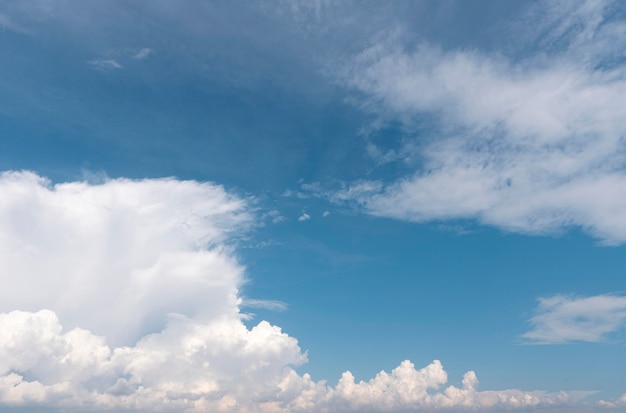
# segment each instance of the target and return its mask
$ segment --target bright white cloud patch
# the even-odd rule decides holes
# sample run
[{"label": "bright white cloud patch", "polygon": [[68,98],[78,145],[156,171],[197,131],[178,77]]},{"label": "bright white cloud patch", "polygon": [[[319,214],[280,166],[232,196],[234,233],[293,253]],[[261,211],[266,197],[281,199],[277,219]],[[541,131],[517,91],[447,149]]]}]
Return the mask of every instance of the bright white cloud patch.
[{"label": "bright white cloud patch", "polygon": [[558,295],[552,297],[539,299],[539,305],[535,314],[530,321],[533,326],[532,330],[522,336],[536,344],[553,344],[577,341],[598,342],[605,338],[607,334],[614,332],[624,326],[626,322],[626,297],[613,295],[601,295],[589,297],[571,297]]},{"label": "bright white cloud patch", "polygon": [[[406,360],[390,373],[382,372],[371,380],[356,382],[353,375],[347,371],[334,387],[296,373],[293,367],[307,361],[296,340],[264,320],[249,329],[242,321],[240,288],[244,272],[235,260],[230,240],[253,223],[245,201],[212,184],[166,179],[133,181],[124,179],[110,180],[96,185],[80,182],[53,185],[31,172],[0,174],[0,313],[0,406],[42,409],[63,408],[78,412],[114,411],[219,412],[241,412],[428,411],[453,408],[491,409],[565,406],[577,400],[580,394],[513,391],[478,391],[474,372],[464,375],[462,387],[446,386],[447,374],[438,360],[419,370]],[[284,308],[281,302],[248,299],[248,305]]]},{"label": "bright white cloud patch", "polygon": [[[395,118],[412,127],[420,116],[428,115],[440,120],[436,131],[404,146],[400,158],[415,161],[421,166],[403,179],[370,192],[354,191],[352,198],[360,202],[369,213],[414,221],[468,218],[511,231],[527,233],[551,233],[574,225],[581,228],[607,243],[620,244],[626,241],[626,120],[623,109],[626,105],[626,69],[623,51],[626,46],[626,24],[619,13],[615,14],[610,2],[553,2],[538,12],[534,24],[540,34],[535,40],[543,49],[530,56],[514,59],[478,51],[444,51],[435,46],[424,44],[414,47],[403,47],[399,36],[381,41],[354,58],[341,75],[344,83],[361,92],[363,107],[386,118]],[[350,195],[343,191],[339,196]]]},{"label": "bright white cloud patch", "polygon": [[52,186],[42,178],[30,173],[5,173],[0,176],[0,277],[3,287],[0,291],[0,311],[22,310],[37,311],[43,308],[55,311],[68,328],[80,326],[105,337],[114,344],[130,344],[145,333],[158,331],[163,325],[165,313],[178,313],[207,320],[225,314],[237,315],[238,289],[244,274],[225,244],[231,233],[243,230],[252,222],[244,201],[228,194],[220,186],[168,179],[139,181],[115,180],[98,185],[77,182]]}]

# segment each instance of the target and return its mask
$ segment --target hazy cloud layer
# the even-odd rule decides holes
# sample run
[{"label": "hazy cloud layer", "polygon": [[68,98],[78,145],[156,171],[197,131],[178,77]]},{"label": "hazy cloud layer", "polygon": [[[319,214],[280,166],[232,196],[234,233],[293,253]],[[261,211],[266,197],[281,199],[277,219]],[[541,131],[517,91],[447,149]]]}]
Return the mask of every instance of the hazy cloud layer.
[{"label": "hazy cloud layer", "polygon": [[[340,74],[344,84],[360,92],[360,107],[377,114],[383,122],[392,119],[400,120],[408,130],[420,130],[419,121],[426,115],[436,118],[436,128],[421,131],[418,139],[409,139],[394,157],[416,166],[413,173],[379,189],[374,185],[366,192],[350,188],[334,196],[355,199],[371,214],[415,221],[470,218],[511,231],[536,234],[553,233],[571,226],[579,227],[606,243],[620,244],[626,241],[626,174],[624,170],[626,123],[622,108],[626,106],[626,90],[624,54],[626,23],[616,9],[621,5],[611,2],[554,2],[540,6],[528,17],[532,29],[520,36],[520,41],[539,45],[538,51],[510,56],[476,50],[443,50],[437,46],[424,43],[409,47],[401,32],[382,37],[352,60]],[[382,157],[390,155],[379,148],[377,153]]]},{"label": "hazy cloud layer", "polygon": [[[473,371],[464,375],[462,387],[446,386],[448,376],[438,360],[419,370],[406,360],[390,373],[382,372],[369,381],[356,382],[351,372],[345,372],[335,386],[312,381],[308,374],[300,375],[292,368],[307,361],[296,340],[264,320],[247,329],[240,308],[246,304],[239,295],[244,273],[234,257],[234,236],[254,223],[246,202],[214,184],[164,179],[134,181],[119,179],[93,185],[83,182],[53,184],[30,172],[8,172],[0,175],[0,227],[0,275],[3,287],[0,294],[0,401],[4,407],[69,408],[77,412],[128,409],[133,411],[264,412],[396,411],[459,408],[487,409],[568,406],[585,394],[477,390],[478,382]],[[247,305],[284,309],[284,304],[272,301],[249,299]]]}]

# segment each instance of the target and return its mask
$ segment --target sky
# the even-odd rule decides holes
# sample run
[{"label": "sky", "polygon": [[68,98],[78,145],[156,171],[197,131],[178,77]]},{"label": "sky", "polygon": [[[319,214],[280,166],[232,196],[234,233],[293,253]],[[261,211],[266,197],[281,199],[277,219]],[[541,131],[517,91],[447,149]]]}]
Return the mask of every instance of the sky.
[{"label": "sky", "polygon": [[0,411],[12,413],[197,412],[260,413],[533,412],[626,412],[626,5],[621,1],[571,0],[502,2],[494,0],[344,1],[157,1],[0,0]]}]

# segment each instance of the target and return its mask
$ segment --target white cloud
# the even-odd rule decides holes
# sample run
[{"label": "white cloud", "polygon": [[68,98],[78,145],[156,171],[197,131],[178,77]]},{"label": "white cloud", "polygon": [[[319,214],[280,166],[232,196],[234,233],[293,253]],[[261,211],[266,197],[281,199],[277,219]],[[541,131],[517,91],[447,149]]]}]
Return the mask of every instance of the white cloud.
[{"label": "white cloud", "polygon": [[249,299],[248,299],[244,299],[241,304],[241,307],[260,308],[275,311],[285,311],[288,307],[286,303],[280,301],[274,300]]},{"label": "white cloud", "polygon": [[78,182],[53,185],[31,172],[0,173],[0,313],[0,407],[21,407],[47,411],[57,408],[79,412],[116,411],[215,412],[258,412],[405,411],[429,411],[464,407],[504,409],[567,406],[578,401],[580,394],[531,392],[517,390],[478,391],[475,373],[467,372],[461,388],[446,386],[447,374],[438,360],[419,370],[406,360],[390,373],[382,372],[369,381],[355,382],[353,375],[346,371],[335,386],[313,381],[308,374],[300,375],[292,368],[307,361],[296,340],[264,320],[247,329],[240,309],[244,304],[280,308],[280,302],[242,299],[239,290],[244,281],[243,270],[234,257],[235,237],[254,223],[246,202],[214,184],[168,179],[143,180],[107,179],[97,184]]},{"label": "white cloud", "polygon": [[367,382],[355,383],[353,375],[349,372],[344,373],[335,389],[334,396],[336,405],[341,409],[356,411],[400,411],[428,411],[444,409],[476,409],[487,410],[493,408],[499,409],[534,408],[555,405],[566,405],[587,396],[587,392],[567,393],[524,392],[517,390],[493,391],[477,391],[478,379],[473,371],[468,372],[463,376],[462,387],[449,386],[442,390],[438,390],[447,382],[447,375],[439,361],[435,360],[429,365],[417,371],[409,361],[403,362],[389,374],[383,371]]},{"label": "white cloud", "polygon": [[267,218],[272,220],[270,221],[275,224],[280,223],[286,221],[286,218],[277,210],[270,210],[270,211],[265,214],[264,214],[263,218]]},{"label": "white cloud", "polygon": [[0,402],[9,405],[35,405],[77,408],[91,406],[109,409],[130,408],[137,411],[238,411],[244,407],[240,404],[253,404],[265,397],[264,392],[277,385],[282,375],[289,371],[287,364],[300,364],[306,360],[295,340],[264,321],[249,330],[237,319],[225,315],[210,321],[201,323],[181,316],[171,318],[166,328],[159,333],[144,337],[135,346],[111,348],[107,346],[103,337],[94,336],[88,331],[76,328],[64,333],[54,312],[46,310],[35,313],[14,311],[0,317],[3,334],[0,344],[0,353],[4,362],[0,369]]},{"label": "white cloud", "polygon": [[210,319],[219,314],[236,313],[238,287],[243,278],[243,270],[232,256],[231,249],[225,243],[233,235],[244,230],[253,222],[244,201],[227,193],[221,186],[169,179],[135,181],[120,179],[94,185],[80,182],[51,185],[42,178],[31,173],[5,173],[0,175],[0,283],[0,311],[49,309],[55,311],[69,328],[82,327],[106,337],[115,344],[128,344],[148,331],[153,332],[162,327],[164,314],[173,312]]},{"label": "white cloud", "polygon": [[611,400],[600,400],[598,403],[599,406],[606,408],[622,408],[626,407],[626,393],[617,399]]},{"label": "white cloud", "polygon": [[600,342],[609,334],[623,328],[626,322],[626,297],[614,295],[601,295],[589,297],[576,297],[558,295],[539,299],[539,304],[535,314],[530,321],[533,326],[532,330],[522,335],[532,343],[543,344],[555,344],[573,341]]},{"label": "white cloud", "polygon": [[405,178],[377,189],[374,181],[371,190],[363,192],[364,181],[336,195],[356,200],[371,214],[415,221],[470,218],[511,231],[540,234],[557,232],[571,226],[578,226],[606,243],[618,244],[626,242],[626,145],[624,141],[626,122],[622,108],[626,106],[625,45],[625,21],[605,16],[611,8],[604,2],[565,2],[573,5],[561,8],[548,6],[539,11],[548,16],[537,24],[544,31],[540,51],[517,61],[499,54],[468,50],[444,51],[435,46],[422,44],[414,48],[404,48],[399,35],[380,41],[354,58],[341,74],[344,83],[362,93],[361,107],[385,118],[399,119],[412,128],[417,117],[427,114],[439,122],[434,136],[424,136],[406,145],[404,152],[417,167]]},{"label": "white cloud", "polygon": [[86,62],[95,69],[104,71],[114,69],[123,69],[123,66],[114,59],[97,59]]},{"label": "white cloud", "polygon": [[326,218],[327,217],[331,214],[330,213],[329,211],[324,211],[322,215],[322,217]]},{"label": "white cloud", "polygon": [[310,220],[311,217],[310,216],[308,213],[304,212],[303,214],[298,217],[298,221],[306,221]]},{"label": "white cloud", "polygon": [[108,180],[96,185],[80,182],[53,185],[35,174],[11,172],[0,174],[0,283],[0,361],[0,404],[15,405],[115,408],[152,409],[175,411],[199,409],[221,410],[240,397],[252,405],[291,368],[306,361],[295,340],[263,320],[250,330],[241,321],[239,289],[244,280],[242,268],[233,257],[232,239],[253,223],[246,203],[217,185],[170,179],[132,181],[124,179]]},{"label": "white cloud", "polygon": [[327,411],[428,411],[452,408],[524,408],[571,404],[585,394],[529,392],[514,390],[481,392],[477,390],[478,380],[473,372],[465,373],[461,389],[451,386],[439,390],[447,381],[447,374],[438,360],[419,370],[406,360],[390,373],[382,371],[371,380],[356,383],[351,372],[344,373],[334,389],[323,382],[313,382],[309,375],[300,376],[284,363],[299,364],[306,360],[294,340],[265,321],[250,330],[231,320],[217,320],[207,323],[199,323],[183,317],[172,318],[163,332],[145,337],[132,347],[109,348],[103,338],[77,328],[64,333],[54,312],[45,310],[36,313],[15,311],[0,316],[1,337],[0,350],[4,364],[0,366],[0,403],[11,406],[38,405],[72,408],[127,409],[138,411],[174,411],[275,412],[298,411],[310,412]]}]

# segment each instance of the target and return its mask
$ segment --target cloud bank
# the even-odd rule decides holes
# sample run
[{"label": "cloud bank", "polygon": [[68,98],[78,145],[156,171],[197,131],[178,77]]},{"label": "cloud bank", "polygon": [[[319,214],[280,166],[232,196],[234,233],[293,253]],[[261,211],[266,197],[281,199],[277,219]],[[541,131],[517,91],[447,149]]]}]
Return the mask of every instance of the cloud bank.
[{"label": "cloud bank", "polygon": [[[423,43],[413,46],[398,33],[380,38],[346,64],[338,75],[344,85],[358,92],[358,102],[363,109],[376,114],[382,121],[399,120],[405,127],[409,136],[397,155],[376,147],[373,155],[405,160],[413,172],[400,179],[368,192],[346,190],[334,195],[355,200],[370,214],[418,222],[449,219],[472,219],[510,231],[534,234],[556,233],[570,227],[578,227],[609,245],[626,243],[626,144],[626,122],[622,108],[626,106],[626,87],[624,57],[626,23],[617,2],[578,1],[540,4],[528,18],[529,29],[517,41],[537,46],[532,53],[523,50],[508,55],[477,50],[443,50],[435,45]],[[434,128],[420,130],[420,121],[425,116],[436,119]]]},{"label": "cloud bank", "polygon": [[[243,412],[426,411],[452,409],[548,408],[575,404],[582,394],[573,392],[479,391],[475,373],[466,372],[461,387],[447,386],[447,374],[438,360],[419,370],[407,360],[389,373],[382,371],[370,381],[357,381],[350,372],[344,373],[336,385],[313,381],[309,375],[297,373],[294,368],[308,361],[295,339],[264,320],[248,329],[239,308],[246,305],[239,294],[245,276],[235,257],[237,236],[255,223],[250,203],[214,184],[170,179],[139,180],[114,179],[97,185],[81,182],[55,184],[31,172],[6,172],[0,175],[0,275],[3,287],[0,293],[0,403],[5,409],[21,407],[36,410],[60,408],[80,412],[115,411],[218,412]],[[247,299],[249,304],[267,305],[273,301]]]}]

